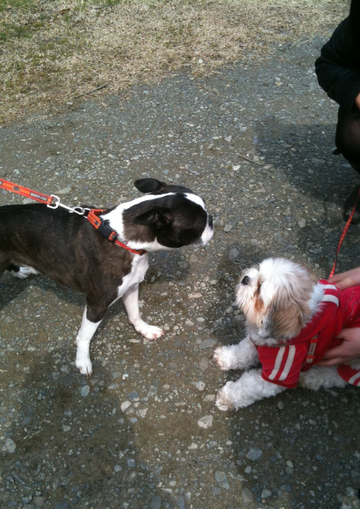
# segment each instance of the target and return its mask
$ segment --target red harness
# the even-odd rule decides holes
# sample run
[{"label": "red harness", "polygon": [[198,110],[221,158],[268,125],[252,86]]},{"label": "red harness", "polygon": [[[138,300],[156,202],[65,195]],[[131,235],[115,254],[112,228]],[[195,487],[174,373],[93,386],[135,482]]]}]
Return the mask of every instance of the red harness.
[{"label": "red harness", "polygon": [[117,232],[111,229],[109,225],[105,223],[99,215],[107,210],[105,209],[84,209],[80,207],[75,208],[71,208],[61,204],[59,198],[54,195],[46,195],[2,179],[0,179],[0,188],[4,189],[7,191],[12,192],[39,202],[45,204],[50,208],[56,209],[60,206],[67,209],[70,212],[74,212],[81,215],[89,221],[95,229],[99,231],[107,240],[135,254],[142,255],[146,253],[146,250],[139,250],[133,249],[118,240],[117,239]]},{"label": "red harness", "polygon": [[141,255],[145,254],[147,250],[136,250],[131,248],[125,244],[117,240],[117,233],[114,229],[113,231],[110,226],[104,223],[103,219],[98,216],[102,213],[107,209],[90,209],[86,217],[91,224],[108,240],[121,247],[133,253]]}]

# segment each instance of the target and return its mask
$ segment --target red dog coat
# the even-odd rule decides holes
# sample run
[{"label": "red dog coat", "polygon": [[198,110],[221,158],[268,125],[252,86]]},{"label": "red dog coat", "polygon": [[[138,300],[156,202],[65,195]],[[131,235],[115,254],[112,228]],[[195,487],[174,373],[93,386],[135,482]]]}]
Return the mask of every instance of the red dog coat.
[{"label": "red dog coat", "polygon": [[[351,287],[341,292],[333,285],[324,280],[319,281],[324,287],[323,304],[310,322],[301,330],[300,334],[285,344],[272,347],[266,346],[256,346],[262,367],[262,377],[268,381],[289,388],[294,388],[297,384],[301,371],[306,371],[321,360],[327,350],[340,344],[341,340],[335,338],[343,328],[360,327],[360,286]],[[354,370],[348,365],[339,365],[338,370],[339,375],[347,382],[353,385],[360,385],[360,370]]]}]

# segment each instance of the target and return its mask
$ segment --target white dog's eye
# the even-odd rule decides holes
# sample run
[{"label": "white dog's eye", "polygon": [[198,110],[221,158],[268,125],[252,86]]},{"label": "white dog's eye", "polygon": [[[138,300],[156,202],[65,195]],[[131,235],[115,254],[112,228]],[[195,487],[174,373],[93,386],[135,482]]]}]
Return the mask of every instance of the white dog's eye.
[{"label": "white dog's eye", "polygon": [[241,284],[244,285],[248,285],[250,281],[250,278],[247,276],[246,276],[241,280]]}]

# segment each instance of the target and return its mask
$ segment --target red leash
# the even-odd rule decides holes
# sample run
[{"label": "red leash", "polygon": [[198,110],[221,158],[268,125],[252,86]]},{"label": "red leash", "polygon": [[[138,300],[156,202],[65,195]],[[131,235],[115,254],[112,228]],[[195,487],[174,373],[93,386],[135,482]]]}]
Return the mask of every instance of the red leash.
[{"label": "red leash", "polygon": [[55,196],[49,196],[29,189],[2,179],[0,179],[0,187],[6,190],[32,199],[36,201],[50,205],[51,205]]},{"label": "red leash", "polygon": [[339,241],[337,251],[336,250],[335,260],[329,276],[329,279],[334,276],[338,253],[339,253],[341,245],[349,228],[353,217],[356,210],[357,203],[359,199],[360,195],[360,188],[359,186],[359,191],[355,204],[349,217],[347,221]]},{"label": "red leash", "polygon": [[84,216],[92,225],[96,229],[109,241],[135,254],[142,255],[146,253],[146,250],[136,250],[117,240],[117,232],[115,231],[99,217],[100,214],[106,211],[106,209],[87,209],[80,207],[71,208],[61,204],[59,197],[55,195],[45,195],[0,178],[0,189],[4,189],[6,190],[45,204],[50,208],[56,209],[60,206],[71,212]]}]

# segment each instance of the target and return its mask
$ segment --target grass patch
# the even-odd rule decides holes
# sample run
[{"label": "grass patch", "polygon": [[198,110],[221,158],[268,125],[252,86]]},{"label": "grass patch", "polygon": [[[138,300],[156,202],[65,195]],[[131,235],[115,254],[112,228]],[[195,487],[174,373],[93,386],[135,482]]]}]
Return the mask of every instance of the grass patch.
[{"label": "grass patch", "polygon": [[46,112],[106,83],[107,87],[97,94],[117,93],[140,81],[149,82],[158,81],[165,76],[186,66],[195,76],[204,76],[225,65],[243,58],[251,52],[257,59],[265,57],[274,45],[317,35],[329,35],[329,27],[333,27],[348,14],[349,0],[67,0],[0,0],[0,70],[2,77],[0,100],[0,123],[6,123],[36,110]]}]

